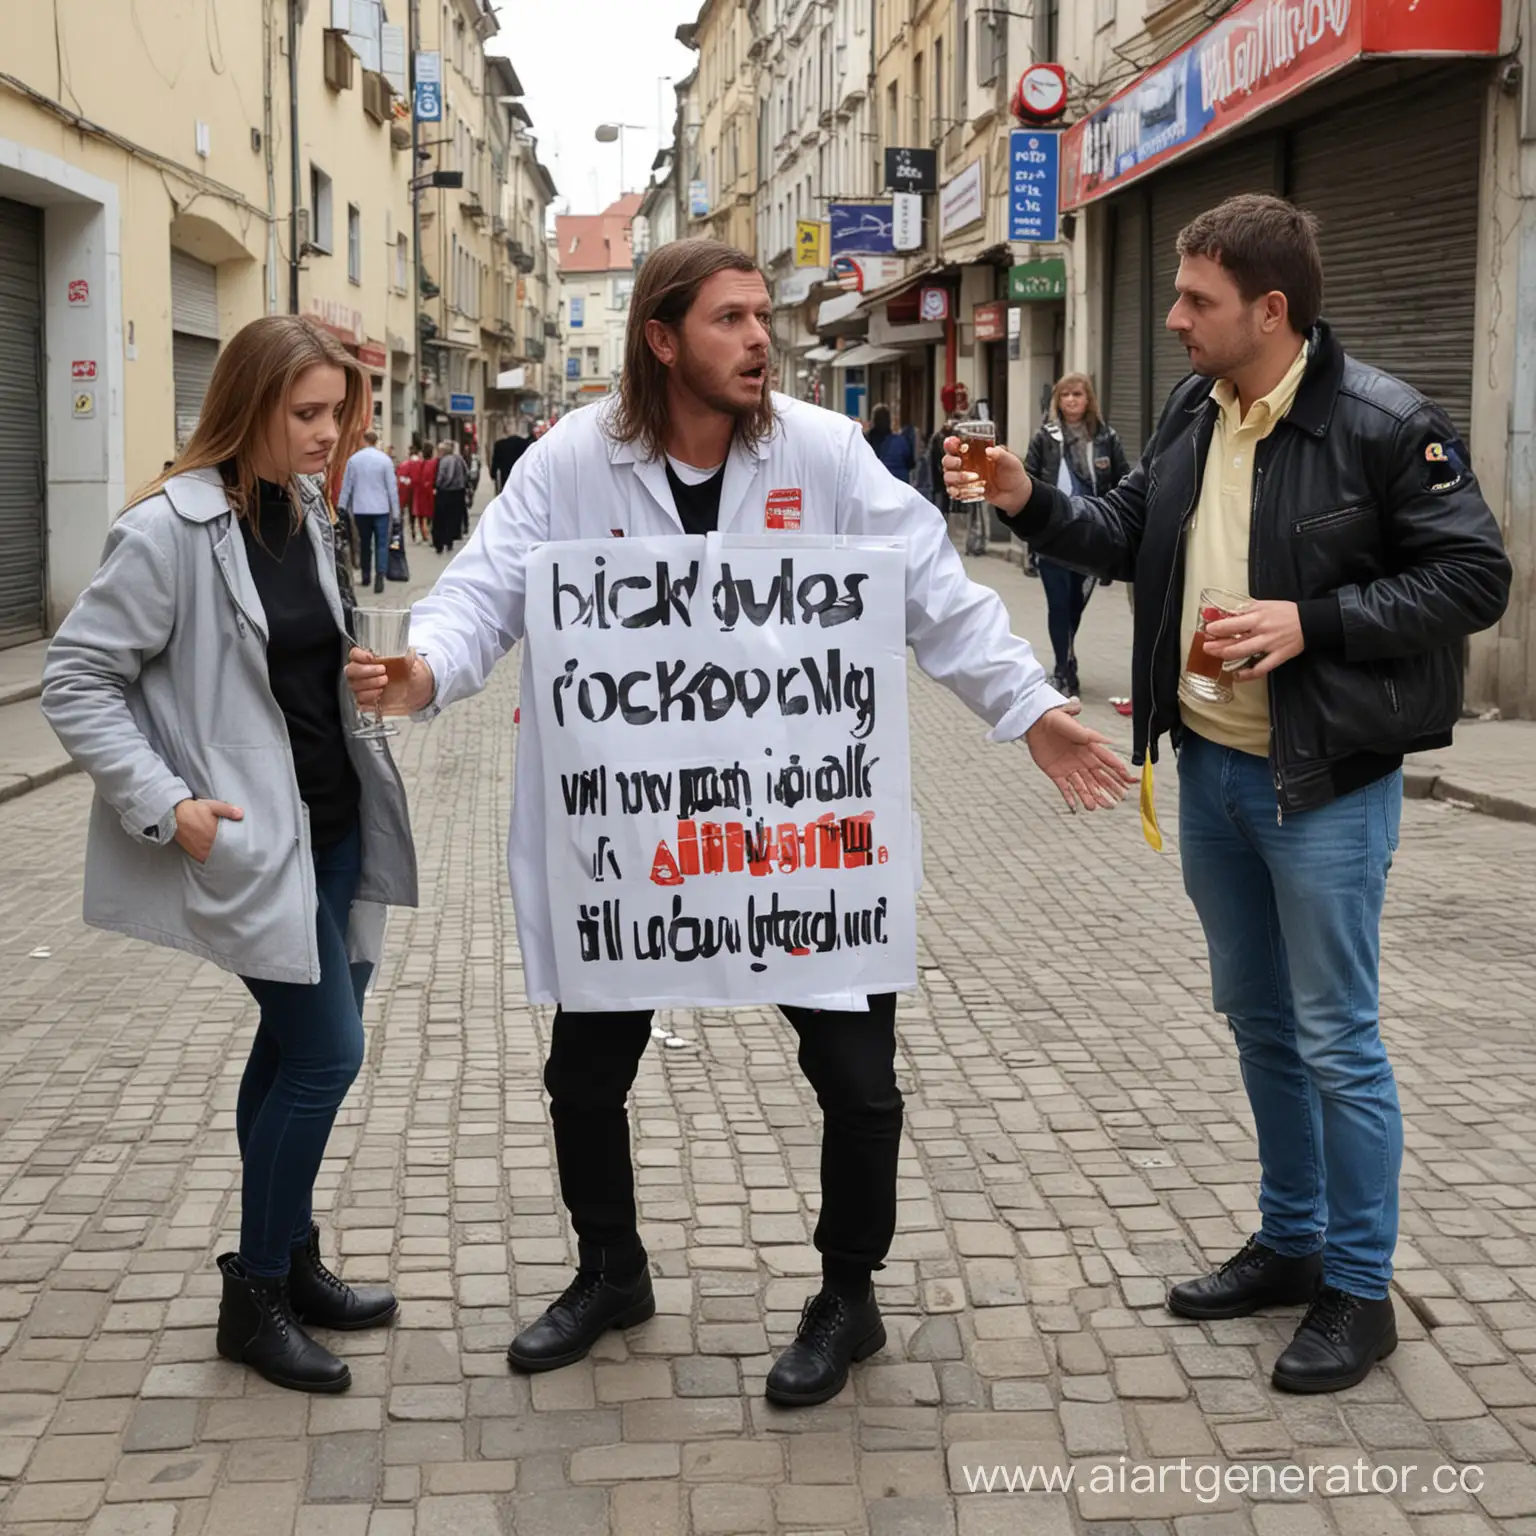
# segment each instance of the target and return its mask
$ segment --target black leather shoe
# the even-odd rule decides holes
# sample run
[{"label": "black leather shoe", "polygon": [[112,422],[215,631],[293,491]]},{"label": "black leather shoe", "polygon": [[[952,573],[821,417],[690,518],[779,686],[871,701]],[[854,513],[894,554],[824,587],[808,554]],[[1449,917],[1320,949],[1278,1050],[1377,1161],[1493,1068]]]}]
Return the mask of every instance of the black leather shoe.
[{"label": "black leather shoe", "polygon": [[846,1384],[850,1364],[865,1359],[885,1346],[886,1333],[872,1288],[864,1302],[851,1304],[831,1290],[824,1289],[805,1303],[796,1339],[773,1365],[766,1380],[765,1393],[768,1401],[785,1406],[807,1406],[822,1403],[837,1395]]},{"label": "black leather shoe", "polygon": [[1178,1315],[1199,1320],[1243,1317],[1269,1306],[1296,1305],[1312,1302],[1322,1281],[1322,1252],[1299,1257],[1282,1256],[1253,1236],[1242,1249],[1210,1274],[1172,1286],[1167,1297],[1168,1309]]},{"label": "black leather shoe", "polygon": [[1393,1353],[1398,1343],[1392,1299],[1366,1299],[1327,1285],[1320,1290],[1290,1343],[1278,1359],[1271,1375],[1274,1386],[1291,1393],[1327,1393],[1350,1387],[1364,1379],[1375,1362]]},{"label": "black leather shoe", "polygon": [[388,1324],[399,1309],[393,1291],[383,1286],[352,1287],[330,1272],[321,1259],[319,1227],[312,1225],[307,1243],[293,1247],[290,1260],[289,1293],[295,1318],[303,1325],[345,1331],[356,1331]]},{"label": "black leather shoe", "polygon": [[627,1329],[651,1319],[657,1311],[649,1269],[643,1266],[636,1278],[622,1285],[614,1284],[597,1271],[579,1271],[571,1285],[542,1315],[514,1338],[508,1350],[508,1362],[517,1370],[533,1373],[561,1368],[584,1358],[598,1338],[611,1329]]},{"label": "black leather shoe", "polygon": [[266,1379],[284,1388],[315,1393],[340,1393],[352,1383],[349,1368],[307,1334],[293,1315],[286,1277],[268,1278],[248,1275],[235,1253],[217,1259],[224,1280],[216,1338],[217,1352],[226,1359],[249,1366]]},{"label": "black leather shoe", "polygon": [[385,589],[385,574],[381,571],[375,575],[373,589],[376,594],[382,594]]}]

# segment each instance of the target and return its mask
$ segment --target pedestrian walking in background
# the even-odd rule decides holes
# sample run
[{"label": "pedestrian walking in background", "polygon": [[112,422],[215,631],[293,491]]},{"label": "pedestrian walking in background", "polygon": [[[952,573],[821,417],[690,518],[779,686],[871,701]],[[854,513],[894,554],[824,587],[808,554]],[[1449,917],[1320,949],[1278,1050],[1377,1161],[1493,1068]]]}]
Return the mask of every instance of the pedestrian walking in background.
[{"label": "pedestrian walking in background", "polygon": [[866,439],[876,455],[892,475],[905,484],[910,484],[917,457],[915,429],[909,424],[898,431],[893,429],[891,409],[882,403],[876,406]]},{"label": "pedestrian walking in background", "polygon": [[494,442],[491,464],[491,472],[496,493],[501,494],[516,463],[532,444],[532,439],[526,436],[510,434]]},{"label": "pedestrian walking in background", "polygon": [[1307,1303],[1305,1317],[1273,1368],[1274,1385],[1290,1392],[1330,1392],[1358,1383],[1398,1343],[1389,1284],[1398,1225],[1403,1116],[1379,1026],[1380,916],[1400,826],[1403,754],[1450,745],[1462,702],[1462,641],[1499,620],[1508,600],[1512,568],[1461,441],[1443,411],[1403,382],[1350,358],[1322,318],[1323,274],[1313,217],[1275,196],[1241,195],[1198,217],[1179,234],[1176,298],[1166,324],[1186,349],[1194,373],[1174,389],[1140,463],[1108,496],[1069,495],[996,450],[997,504],[1048,557],[1136,584],[1132,717],[1148,838],[1158,847],[1150,767],[1164,733],[1178,749],[1182,874],[1207,936],[1214,1005],[1230,1022],[1259,1141],[1261,1230],[1213,1273],[1173,1286],[1167,1306],[1188,1319],[1233,1318],[1281,1303]]},{"label": "pedestrian walking in background", "polygon": [[338,505],[352,520],[357,531],[359,564],[362,587],[366,590],[371,580],[376,594],[384,590],[391,526],[398,510],[398,481],[395,467],[388,454],[378,447],[378,433],[371,428],[363,434],[364,446],[347,460]]},{"label": "pedestrian walking in background", "polygon": [[[531,451],[527,471],[487,509],[469,546],[414,611],[408,704],[434,714],[485,687],[494,664],[524,633],[525,559],[535,544],[581,538],[594,525],[636,537],[716,531],[728,493],[733,532],[765,532],[776,486],[805,487],[802,533],[901,536],[906,548],[911,642],[918,662],[991,724],[993,740],[1026,739],[1037,762],[1072,805],[1113,805],[1129,779],[1101,738],[1068,713],[1027,644],[1010,635],[1006,610],[995,593],[971,583],[931,506],[876,464],[847,418],[767,390],[773,308],[765,280],[749,256],[714,240],[684,240],[657,247],[639,270],[629,312],[625,362],[617,398],[571,415]],[[767,1373],[766,1395],[783,1405],[822,1403],[842,1389],[851,1364],[879,1349],[886,1335],[871,1282],[895,1235],[902,1101],[895,1077],[896,995],[883,993],[856,1011],[840,995],[817,1007],[784,1008],[825,1116],[821,1212],[814,1239],[822,1258],[822,1287],[806,1304],[795,1341]],[[638,1229],[626,1099],[652,1032],[650,1010],[571,1013],[556,1012],[546,1072],[561,1191],[578,1238],[579,1270],[559,1300],[513,1339],[508,1358],[519,1371],[547,1371],[582,1359],[607,1330],[641,1323],[656,1311],[647,1257]],[[529,777],[540,760],[534,724],[524,712],[509,864],[530,1000],[559,1003],[545,880],[540,798]],[[357,651],[348,672],[360,703],[378,695],[384,670]]]},{"label": "pedestrian walking in background", "polygon": [[[1031,439],[1023,464],[1032,478],[1054,485],[1068,495],[1101,495],[1115,488],[1130,470],[1118,436],[1103,420],[1091,381],[1084,374],[1066,374],[1053,388],[1047,420]],[[1053,687],[1076,700],[1081,692],[1074,640],[1096,579],[1042,556],[1038,565],[1047,600],[1049,631],[1054,653]]]},{"label": "pedestrian walking in background", "polygon": [[359,1329],[388,1323],[397,1305],[387,1287],[349,1288],[323,1265],[312,1192],[336,1113],[363,1062],[362,995],[382,945],[383,904],[416,904],[416,868],[404,791],[385,744],[353,737],[342,674],[345,630],[333,559],[333,530],[316,477],[360,435],[367,383],[356,361],[317,324],[297,316],[269,316],[246,325],[221,350],[193,437],[169,474],[156,478],[111,528],[102,565],[59,629],[48,651],[41,708],[68,751],[94,780],[83,913],[87,923],[192,953],[238,975],[259,1005],[260,1020],[237,1096],[234,1124],[243,1164],[239,1250],[219,1257],[223,1283],[216,1339],[218,1352],[288,1389],[336,1393],[350,1385],[349,1369],[306,1330]]},{"label": "pedestrian walking in background", "polygon": [[414,513],[414,499],[422,461],[419,444],[413,441],[409,454],[397,467],[396,473],[401,519],[413,543],[419,538],[417,523]]},{"label": "pedestrian walking in background", "polygon": [[467,521],[467,495],[468,475],[465,461],[456,451],[451,441],[439,442],[434,478],[436,497],[433,519],[433,548],[440,553],[451,549],[464,532]]},{"label": "pedestrian walking in background", "polygon": [[413,517],[418,525],[423,542],[431,539],[436,518],[436,475],[438,462],[434,446],[430,442],[422,448],[422,461],[414,477],[413,496]]}]

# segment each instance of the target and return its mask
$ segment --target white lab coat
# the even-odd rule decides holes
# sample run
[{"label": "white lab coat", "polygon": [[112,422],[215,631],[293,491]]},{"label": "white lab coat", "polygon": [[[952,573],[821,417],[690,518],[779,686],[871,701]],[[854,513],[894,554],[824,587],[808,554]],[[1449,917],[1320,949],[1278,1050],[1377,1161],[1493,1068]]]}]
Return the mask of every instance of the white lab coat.
[{"label": "white lab coat", "polygon": [[[1063,705],[1028,643],[1010,634],[1007,612],[996,593],[969,580],[936,507],[882,466],[852,419],[775,394],[776,427],[755,449],[734,445],[724,475],[718,522],[720,533],[770,535],[765,503],[775,489],[801,491],[801,532],[907,538],[907,635],[919,665],[991,726],[990,740],[1019,738],[1049,709]],[[433,668],[437,694],[422,719],[483,689],[496,662],[524,635],[525,555],[540,542],[614,537],[654,537],[682,534],[662,458],[647,459],[639,446],[613,441],[603,429],[612,406],[606,401],[565,416],[520,458],[501,494],[486,508],[472,538],[413,612],[411,643]],[[510,880],[530,1002],[558,1003],[558,987],[546,892],[542,764],[531,713],[523,715],[508,852]],[[851,1006],[842,997],[825,999],[822,1006]]]}]

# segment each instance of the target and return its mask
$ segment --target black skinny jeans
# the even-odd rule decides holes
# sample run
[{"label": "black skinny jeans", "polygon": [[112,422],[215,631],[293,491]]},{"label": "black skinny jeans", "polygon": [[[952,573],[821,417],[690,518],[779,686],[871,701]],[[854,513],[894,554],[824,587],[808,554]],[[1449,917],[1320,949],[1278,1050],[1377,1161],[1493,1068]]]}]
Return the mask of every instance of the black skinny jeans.
[{"label": "black skinny jeans", "polygon": [[[816,1092],[824,1117],[821,1168],[822,1208],[813,1239],[829,1277],[880,1268],[895,1232],[898,1155],[904,1104],[895,1079],[895,994],[870,996],[868,1013],[782,1008],[799,1038],[798,1063]],[[626,1099],[650,1037],[651,1012],[573,1013],[558,1010],[544,1080],[549,1094],[562,1196],[578,1238],[581,1267],[624,1274],[640,1253]]]}]

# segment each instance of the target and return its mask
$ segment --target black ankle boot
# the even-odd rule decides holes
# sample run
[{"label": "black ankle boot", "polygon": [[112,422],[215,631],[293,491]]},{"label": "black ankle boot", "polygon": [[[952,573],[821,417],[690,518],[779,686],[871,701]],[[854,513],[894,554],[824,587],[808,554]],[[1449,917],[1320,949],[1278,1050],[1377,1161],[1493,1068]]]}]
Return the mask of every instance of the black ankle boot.
[{"label": "black ankle boot", "polygon": [[322,1262],[318,1226],[312,1225],[308,1242],[292,1247],[288,1281],[290,1298],[295,1317],[302,1325],[345,1331],[356,1331],[388,1324],[399,1309],[393,1291],[383,1286],[352,1287],[330,1272]]},{"label": "black ankle boot", "polygon": [[796,1339],[773,1366],[764,1385],[767,1400],[785,1406],[806,1406],[822,1403],[839,1394],[846,1382],[850,1364],[865,1359],[885,1345],[886,1333],[872,1288],[864,1302],[852,1303],[827,1288],[805,1303]]},{"label": "black ankle boot", "polygon": [[1292,1393],[1324,1393],[1344,1389],[1362,1381],[1376,1361],[1390,1355],[1398,1345],[1392,1299],[1368,1299],[1325,1285],[1318,1293],[1291,1342],[1278,1359],[1271,1375],[1275,1387]]},{"label": "black ankle boot", "polygon": [[249,1275],[233,1252],[217,1259],[224,1280],[216,1339],[217,1352],[226,1359],[249,1366],[274,1384],[294,1390],[322,1393],[340,1393],[351,1385],[350,1369],[307,1334],[293,1316],[286,1277],[268,1278]]},{"label": "black ankle boot", "polygon": [[376,594],[382,594],[385,590],[385,573],[381,570],[375,575],[373,589]]},{"label": "black ankle boot", "polygon": [[1307,1304],[1314,1299],[1322,1280],[1322,1252],[1298,1257],[1283,1256],[1254,1237],[1213,1273],[1171,1287],[1167,1300],[1169,1310],[1180,1316],[1201,1320],[1243,1317],[1269,1306]]},{"label": "black ankle boot", "polygon": [[517,1370],[533,1373],[556,1369],[583,1359],[600,1336],[611,1329],[626,1329],[649,1320],[656,1312],[652,1281],[644,1263],[636,1277],[617,1284],[596,1270],[580,1270],[567,1290],[541,1316],[513,1339],[508,1351],[508,1362]]}]

